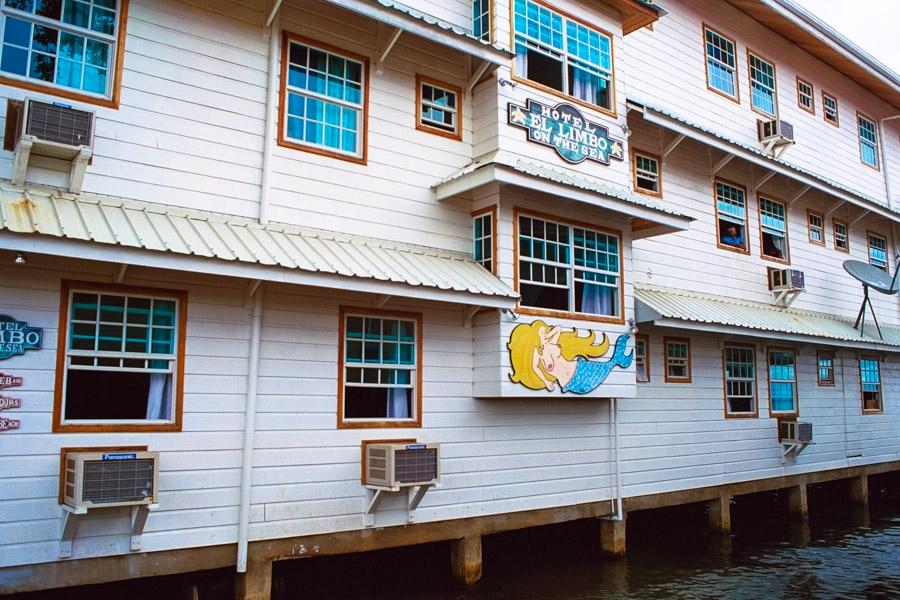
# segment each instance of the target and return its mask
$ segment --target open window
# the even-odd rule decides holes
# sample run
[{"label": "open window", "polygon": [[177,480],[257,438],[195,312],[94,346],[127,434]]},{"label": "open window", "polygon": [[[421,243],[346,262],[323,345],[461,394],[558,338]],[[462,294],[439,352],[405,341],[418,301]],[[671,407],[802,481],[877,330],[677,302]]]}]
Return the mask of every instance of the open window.
[{"label": "open window", "polygon": [[786,208],[784,203],[768,198],[760,196],[759,198],[761,249],[762,256],[774,260],[787,263],[790,259],[788,242]]},{"label": "open window", "polygon": [[650,382],[649,336],[645,335],[637,335],[635,338],[635,356],[636,382]]},{"label": "open window", "polygon": [[719,247],[747,253],[749,249],[747,237],[747,220],[746,193],[744,188],[721,180],[715,181],[717,228],[717,239]]},{"label": "open window", "polygon": [[822,214],[808,209],[808,236],[810,243],[825,246],[824,229],[824,218]]},{"label": "open window", "polygon": [[633,153],[633,159],[634,187],[635,191],[648,195],[662,197],[662,183],[661,164],[660,157],[643,151],[634,150]]},{"label": "open window", "polygon": [[847,253],[850,253],[849,229],[846,223],[833,218],[833,226],[834,248],[839,251]]},{"label": "open window", "polygon": [[879,413],[883,411],[882,396],[882,386],[880,374],[880,359],[876,356],[870,356],[862,355],[859,360],[860,378],[862,407],[863,413]]},{"label": "open window", "polygon": [[835,386],[834,363],[834,353],[830,352],[819,352],[817,355],[817,384],[820,386]]},{"label": "open window", "polygon": [[868,260],[870,264],[882,270],[887,271],[888,267],[887,238],[878,234],[869,232],[867,233],[868,253]]},{"label": "open window", "polygon": [[749,345],[729,344],[723,348],[723,359],[725,394],[725,412],[727,417],[755,417],[758,413],[757,404],[755,360],[755,348]]}]

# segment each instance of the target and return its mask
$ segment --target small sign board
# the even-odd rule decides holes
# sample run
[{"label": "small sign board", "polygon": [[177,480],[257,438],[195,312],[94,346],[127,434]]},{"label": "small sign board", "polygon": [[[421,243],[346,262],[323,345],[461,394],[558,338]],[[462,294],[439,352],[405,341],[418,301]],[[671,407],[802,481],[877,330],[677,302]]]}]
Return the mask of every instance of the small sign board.
[{"label": "small sign board", "polygon": [[15,355],[24,354],[26,350],[36,350],[42,347],[43,328],[28,327],[27,322],[19,321],[8,315],[0,315],[0,360],[7,359]]},{"label": "small sign board", "polygon": [[0,418],[0,432],[5,431],[19,429],[21,424],[21,420],[14,419]]},{"label": "small sign board", "polygon": [[0,411],[10,409],[21,408],[21,399],[17,398],[10,397],[4,396],[0,396]]},{"label": "small sign board", "polygon": [[524,106],[512,102],[508,102],[508,123],[512,126],[526,129],[528,141],[552,147],[563,160],[575,164],[590,160],[606,165],[610,165],[610,159],[624,160],[624,141],[609,136],[608,128],[598,123],[590,121],[572,104],[560,103],[551,108],[529,98]]},{"label": "small sign board", "polygon": [[21,377],[17,376],[8,375],[4,373],[0,372],[0,389],[2,389],[21,386],[25,380]]},{"label": "small sign board", "polygon": [[110,454],[102,454],[102,460],[105,461],[136,460],[136,453],[112,453]]}]

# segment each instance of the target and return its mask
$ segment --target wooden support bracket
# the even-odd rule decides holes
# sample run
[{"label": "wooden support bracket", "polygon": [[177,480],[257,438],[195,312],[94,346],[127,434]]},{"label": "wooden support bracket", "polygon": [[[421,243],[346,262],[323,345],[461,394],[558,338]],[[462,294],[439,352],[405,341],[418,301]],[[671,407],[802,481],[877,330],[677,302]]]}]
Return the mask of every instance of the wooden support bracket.
[{"label": "wooden support bracket", "polygon": [[72,544],[77,528],[80,517],[87,512],[86,510],[78,511],[66,505],[63,505],[63,519],[60,530],[60,537],[59,558],[70,558],[72,553]]},{"label": "wooden support bracket", "polygon": [[[790,207],[794,205],[799,199],[809,191],[811,190],[811,186],[805,186],[788,201],[788,206]],[[824,222],[823,225],[824,227]]]},{"label": "wooden support bracket", "polygon": [[734,154],[726,154],[719,162],[714,165],[712,171],[713,175],[715,175],[731,161],[735,156]]},{"label": "wooden support bracket", "polygon": [[377,53],[375,63],[375,71],[378,76],[383,75],[384,71],[384,63],[402,34],[403,30],[399,28],[394,28],[393,31],[379,30],[380,37],[382,37],[383,45]]},{"label": "wooden support bracket", "polygon": [[685,134],[678,134],[665,148],[662,153],[662,157],[667,157],[670,153],[674,151],[677,146],[685,139]]},{"label": "wooden support bracket", "polygon": [[141,505],[137,506],[133,506],[131,520],[132,524],[131,529],[131,551],[139,551],[141,548],[141,538],[150,510],[151,506],[147,505]]},{"label": "wooden support bracket", "polygon": [[777,174],[775,173],[777,172],[769,170],[767,174],[762,177],[753,187],[753,191],[756,192],[766,183],[773,177]]},{"label": "wooden support bracket", "polygon": [[15,149],[11,181],[13,185],[20,186],[24,184],[28,164],[32,148],[36,139],[32,136],[23,136],[16,145]]}]

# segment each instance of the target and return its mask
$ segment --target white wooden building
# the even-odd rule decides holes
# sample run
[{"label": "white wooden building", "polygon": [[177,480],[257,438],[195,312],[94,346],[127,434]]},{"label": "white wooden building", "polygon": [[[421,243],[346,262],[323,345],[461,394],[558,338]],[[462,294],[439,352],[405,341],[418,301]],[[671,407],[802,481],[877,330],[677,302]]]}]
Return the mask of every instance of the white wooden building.
[{"label": "white wooden building", "polygon": [[[849,257],[894,273],[900,194],[900,77],[788,0],[750,1],[406,0],[92,0],[2,0],[0,70],[5,137],[0,159],[0,563],[0,593],[236,566],[239,598],[268,598],[273,561],[453,539],[455,574],[470,583],[480,576],[481,534],[591,516],[603,518],[604,548],[621,551],[626,511],[697,499],[715,500],[719,515],[733,494],[770,487],[803,487],[809,481],[855,477],[862,498],[868,473],[900,468],[900,316],[896,296],[872,294],[882,336],[868,315],[863,336],[854,326],[863,288],[841,268]],[[75,508],[65,474],[79,453],[96,452],[95,468],[132,467],[144,451],[156,453],[157,481],[130,505]],[[391,491],[375,489],[364,473],[365,443],[439,444],[439,484]],[[793,447],[780,443],[779,422],[811,422],[815,445]],[[795,283],[772,291],[772,273]]]}]

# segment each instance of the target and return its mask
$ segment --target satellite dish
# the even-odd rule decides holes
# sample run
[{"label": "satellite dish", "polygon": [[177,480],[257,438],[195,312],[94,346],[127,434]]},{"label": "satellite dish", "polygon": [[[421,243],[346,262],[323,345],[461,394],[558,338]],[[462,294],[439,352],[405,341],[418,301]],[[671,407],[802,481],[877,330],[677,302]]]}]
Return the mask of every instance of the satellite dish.
[{"label": "satellite dish", "polygon": [[883,336],[869,297],[869,287],[883,294],[890,295],[897,295],[900,290],[900,280],[898,276],[900,272],[900,255],[898,258],[893,277],[889,276],[887,272],[868,263],[856,260],[848,260],[843,262],[843,267],[848,274],[862,283],[864,294],[864,298],[857,317],[854,327],[860,329],[860,335],[864,336],[865,316],[865,309],[868,305],[877,329],[879,336],[883,341]]}]

